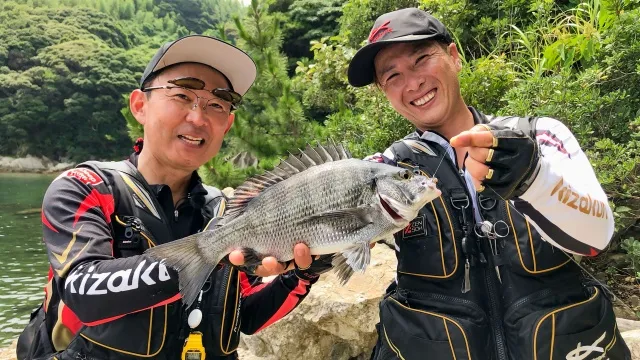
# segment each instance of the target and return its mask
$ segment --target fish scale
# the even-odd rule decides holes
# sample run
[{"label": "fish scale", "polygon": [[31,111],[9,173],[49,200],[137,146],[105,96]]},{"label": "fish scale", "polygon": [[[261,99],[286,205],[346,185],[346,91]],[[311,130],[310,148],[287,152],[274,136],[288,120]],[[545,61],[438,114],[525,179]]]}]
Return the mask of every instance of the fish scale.
[{"label": "fish scale", "polygon": [[355,271],[364,271],[370,260],[370,243],[384,239],[392,239],[394,233],[406,227],[424,205],[440,195],[434,180],[415,174],[408,170],[385,164],[350,158],[342,146],[330,144],[313,147],[309,146],[303,151],[284,160],[273,170],[248,180],[237,188],[227,207],[227,212],[214,228],[147,250],[148,255],[155,259],[164,261],[178,272],[183,303],[191,305],[210,274],[224,257],[235,249],[241,249],[245,258],[245,267],[250,268],[259,265],[264,257],[273,256],[280,262],[292,261],[294,244],[302,242],[308,245],[312,255],[334,254],[332,264],[342,283],[346,283]]}]

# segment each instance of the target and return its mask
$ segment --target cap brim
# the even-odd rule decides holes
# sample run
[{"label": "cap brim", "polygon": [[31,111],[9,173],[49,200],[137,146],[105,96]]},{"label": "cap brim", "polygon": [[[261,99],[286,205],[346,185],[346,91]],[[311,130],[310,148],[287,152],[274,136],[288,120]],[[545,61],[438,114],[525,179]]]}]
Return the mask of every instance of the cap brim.
[{"label": "cap brim", "polygon": [[374,82],[374,72],[375,74],[374,60],[379,51],[383,49],[387,45],[395,43],[411,42],[434,38],[441,36],[438,34],[430,34],[426,35],[408,35],[396,38],[386,40],[382,40],[366,45],[356,52],[349,65],[348,70],[348,80],[351,85],[355,87],[360,87],[368,85]]},{"label": "cap brim", "polygon": [[241,95],[245,94],[256,79],[257,70],[254,62],[246,53],[232,45],[215,38],[201,35],[192,35],[180,39],[173,43],[165,52],[153,69],[153,73],[165,67],[175,64],[187,62],[192,62],[204,64],[216,69],[226,76],[232,84],[233,90]]}]

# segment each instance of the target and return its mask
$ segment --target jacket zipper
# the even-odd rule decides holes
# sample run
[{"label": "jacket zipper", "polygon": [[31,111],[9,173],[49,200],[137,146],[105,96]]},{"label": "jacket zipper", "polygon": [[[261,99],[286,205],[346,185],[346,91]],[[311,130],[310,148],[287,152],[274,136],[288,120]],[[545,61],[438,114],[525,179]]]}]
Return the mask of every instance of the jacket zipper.
[{"label": "jacket zipper", "polygon": [[506,349],[504,339],[504,333],[502,323],[498,315],[499,307],[495,296],[496,287],[495,280],[491,271],[485,271],[485,281],[488,292],[488,294],[490,305],[490,320],[494,334],[494,339],[496,344],[498,359],[503,360],[507,360]]},{"label": "jacket zipper", "polygon": [[176,204],[174,208],[174,222],[178,222],[179,218],[179,210],[180,204],[181,206],[183,202],[190,199],[191,198],[191,194],[189,193],[188,192],[186,197],[179,200]]},{"label": "jacket zipper", "polygon": [[[461,240],[461,249],[465,256],[464,273],[464,277],[461,292],[464,293],[471,291],[470,268],[470,255],[468,251],[468,246],[472,246],[470,243],[471,239],[467,236],[471,233],[468,229],[466,210],[473,203],[467,188],[463,170],[459,168],[456,161],[449,161],[450,159],[447,161],[452,170],[460,176],[464,191],[468,202],[466,207],[459,209],[451,209],[451,214],[456,213],[461,210],[462,216],[462,224],[458,221],[458,225],[463,229],[463,237]],[[456,149],[452,148],[454,158],[457,159]],[[443,156],[448,156],[447,149],[441,146],[445,152]],[[449,201],[445,201],[445,206],[449,207]]]},{"label": "jacket zipper", "polygon": [[482,314],[486,316],[485,311],[481,307],[474,303],[468,300],[439,294],[431,293],[407,292],[406,293],[411,295],[415,298],[429,300],[427,299],[431,299],[438,300],[444,302],[454,302],[465,306],[475,310]]},{"label": "jacket zipper", "polygon": [[536,299],[543,298],[553,293],[552,289],[546,289],[539,292],[525,297],[517,301],[508,308],[504,316],[505,318],[509,318],[518,308],[531,301]]},{"label": "jacket zipper", "polygon": [[[508,360],[507,358],[502,323],[499,317],[499,307],[495,292],[497,289],[491,272],[487,271],[483,268],[485,279],[485,284],[489,299],[490,306],[489,319],[494,335],[494,339],[496,346],[496,350],[499,360]],[[457,164],[457,155],[455,149],[452,148],[456,161],[453,165],[450,161],[449,166],[458,173],[464,186],[464,190],[471,204],[472,199],[469,194],[464,175],[464,170],[459,168]],[[471,278],[467,278],[468,274],[467,270],[468,268],[465,263],[465,282]],[[484,253],[484,247],[480,246],[479,249],[479,254]],[[467,257],[466,261],[468,261],[468,255],[465,254]]]}]

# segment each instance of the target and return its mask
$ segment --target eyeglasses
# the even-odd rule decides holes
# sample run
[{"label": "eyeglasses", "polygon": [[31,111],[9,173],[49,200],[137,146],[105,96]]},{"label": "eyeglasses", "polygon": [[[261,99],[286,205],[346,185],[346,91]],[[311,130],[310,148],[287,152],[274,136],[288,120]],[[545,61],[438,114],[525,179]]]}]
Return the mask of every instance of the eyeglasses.
[{"label": "eyeglasses", "polygon": [[[167,81],[172,85],[150,87],[142,89],[143,92],[158,89],[170,89],[168,90],[182,89],[187,91],[191,98],[195,97],[195,101],[193,103],[193,108],[197,107],[199,99],[206,99],[198,96],[192,90],[204,90],[209,92],[217,98],[227,103],[229,110],[226,112],[237,109],[242,100],[242,96],[230,89],[226,88],[216,88],[210,91],[204,89],[205,85],[204,81],[196,78],[189,77],[185,77]],[[209,102],[217,100],[215,99],[207,99],[207,103],[207,104],[203,109],[207,108]],[[187,93],[183,93],[185,96]]]}]

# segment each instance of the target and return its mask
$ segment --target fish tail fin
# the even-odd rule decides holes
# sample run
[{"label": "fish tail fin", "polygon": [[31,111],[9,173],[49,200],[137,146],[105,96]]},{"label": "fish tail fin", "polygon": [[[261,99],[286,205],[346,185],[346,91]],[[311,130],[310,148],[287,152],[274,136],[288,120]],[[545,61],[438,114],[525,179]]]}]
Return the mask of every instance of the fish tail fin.
[{"label": "fish tail fin", "polygon": [[179,280],[179,287],[183,302],[186,306],[191,306],[196,299],[206,281],[217,265],[207,262],[198,245],[198,241],[202,236],[211,236],[202,232],[193,235],[148,249],[145,253],[156,260],[161,261],[178,272]]}]

